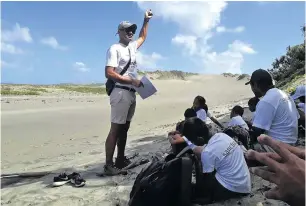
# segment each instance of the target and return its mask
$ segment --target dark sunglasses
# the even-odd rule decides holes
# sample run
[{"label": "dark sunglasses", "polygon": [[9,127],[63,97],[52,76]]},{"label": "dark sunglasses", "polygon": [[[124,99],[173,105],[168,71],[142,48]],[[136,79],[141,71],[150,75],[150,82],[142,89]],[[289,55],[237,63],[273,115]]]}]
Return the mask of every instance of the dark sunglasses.
[{"label": "dark sunglasses", "polygon": [[125,28],[127,29],[123,29],[121,30],[126,32],[127,33],[133,32],[131,33],[135,34],[136,33],[136,29],[134,28]]}]

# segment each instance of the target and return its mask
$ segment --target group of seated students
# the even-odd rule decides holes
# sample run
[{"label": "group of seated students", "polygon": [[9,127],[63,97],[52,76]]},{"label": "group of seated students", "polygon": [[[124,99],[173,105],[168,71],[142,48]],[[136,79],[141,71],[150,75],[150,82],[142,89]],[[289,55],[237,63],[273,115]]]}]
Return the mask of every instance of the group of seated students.
[{"label": "group of seated students", "polygon": [[[213,201],[225,200],[234,197],[247,194],[251,192],[251,180],[247,162],[244,153],[250,148],[259,152],[275,152],[272,148],[258,143],[257,139],[261,134],[265,134],[274,139],[293,146],[297,143],[298,135],[298,127],[304,123],[305,128],[305,85],[297,87],[295,93],[290,96],[281,90],[274,87],[273,81],[268,72],[261,70],[256,70],[252,75],[250,82],[245,84],[250,84],[255,97],[250,99],[248,103],[250,111],[254,113],[251,121],[247,122],[243,119],[244,109],[240,106],[234,106],[231,112],[228,127],[224,128],[208,111],[205,98],[200,96],[195,98],[192,108],[189,108],[184,112],[185,120],[177,124],[176,131],[169,133],[169,139],[174,153],[179,153],[184,147],[188,146],[193,150],[202,166],[203,180],[202,195]],[[207,117],[222,128],[222,131],[212,135],[206,124]]]},{"label": "group of seated students", "polygon": [[[227,128],[223,126],[214,118],[210,115],[207,115],[208,111],[204,98],[200,96],[197,96],[194,101],[193,107],[186,109],[184,114],[185,120],[177,124],[176,131],[169,133],[169,140],[172,146],[173,153],[177,154],[184,148],[188,146],[192,149],[201,162],[202,168],[202,177],[201,177],[202,187],[200,187],[201,194],[197,194],[202,198],[206,198],[213,202],[225,200],[230,198],[242,196],[251,193],[251,182],[250,175],[247,164],[244,157],[244,151],[239,144],[241,142],[247,146],[247,140],[243,140],[249,136],[247,135],[242,135],[235,140],[233,133],[243,134],[243,132],[237,132],[238,128],[248,134],[248,127],[246,123],[242,118],[243,112],[243,108],[239,106],[235,106],[232,110],[231,115],[231,119]],[[205,116],[211,118],[213,122],[220,126],[224,130],[213,135],[207,126]],[[199,102],[203,102],[201,106],[199,106]]]}]

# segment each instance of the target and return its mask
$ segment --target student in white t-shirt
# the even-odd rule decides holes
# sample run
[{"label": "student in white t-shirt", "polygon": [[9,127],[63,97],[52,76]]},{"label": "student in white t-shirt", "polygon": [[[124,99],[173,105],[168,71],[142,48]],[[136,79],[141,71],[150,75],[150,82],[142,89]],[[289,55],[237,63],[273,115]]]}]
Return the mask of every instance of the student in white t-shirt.
[{"label": "student in white t-shirt", "polygon": [[242,144],[246,150],[247,149],[249,148],[250,139],[249,128],[247,124],[242,117],[244,112],[244,110],[241,106],[235,105],[237,106],[234,106],[231,112],[230,117],[231,118],[229,124],[228,122],[228,126],[223,132],[231,137],[240,144]]},{"label": "student in white t-shirt", "polygon": [[294,101],[298,101],[296,100],[300,101],[296,103],[296,106],[298,109],[300,117],[298,121],[299,126],[303,126],[305,129],[305,91],[306,87],[305,85],[301,85],[297,87],[294,93],[291,97],[292,97]]},{"label": "student in white t-shirt", "polygon": [[[250,174],[244,156],[242,149],[239,146],[231,137],[223,133],[218,133],[212,136],[209,134],[209,130],[204,122],[200,121],[196,118],[192,118],[185,121],[183,134],[175,133],[169,134],[169,140],[171,144],[178,144],[185,142],[191,148],[201,161],[202,169],[202,182],[200,183],[200,190],[196,193],[201,197],[208,197],[212,201],[220,201],[236,197],[247,194],[251,192],[251,183]],[[193,141],[199,136],[203,138],[204,142],[204,146],[196,146]]]},{"label": "student in white t-shirt", "polygon": [[299,85],[301,86],[297,86],[295,90],[293,95],[290,96],[295,100],[293,101],[299,100],[299,103],[297,104],[298,108],[302,110],[305,114],[305,92],[306,86],[304,85]]},{"label": "student in white t-shirt", "polygon": [[254,135],[253,134],[253,139],[255,139],[262,134],[266,134],[271,137],[282,142],[293,145],[296,143],[298,135],[298,123],[299,115],[294,102],[287,94],[280,90],[274,87],[272,77],[267,71],[262,69],[258,69],[252,73],[250,81],[245,84],[251,84],[251,88],[256,97],[261,99],[256,107],[256,113],[254,118],[252,127]]},{"label": "student in white t-shirt", "polygon": [[198,118],[205,122],[207,121],[207,117],[209,118],[216,124],[223,129],[224,127],[223,125],[218,122],[218,120],[211,115],[208,110],[208,106],[206,105],[206,101],[204,97],[200,96],[196,96],[193,103],[193,107],[192,108],[196,111],[197,115]]},{"label": "student in white t-shirt", "polygon": [[260,100],[260,99],[256,97],[252,97],[254,98],[249,99],[248,103],[249,109],[252,113],[253,115],[251,121],[252,123],[255,115],[256,109],[256,107],[257,105]]},{"label": "student in white t-shirt", "polygon": [[[189,108],[185,110],[184,115],[185,120],[177,123],[175,131],[180,132],[178,133],[183,133],[184,124],[187,119],[193,118],[197,118],[197,115],[194,109],[190,108]],[[171,145],[172,147],[172,151],[174,154],[178,154],[181,151],[187,146],[186,143],[182,143],[182,144]],[[199,143],[200,142],[196,142],[197,146]],[[200,121],[202,121],[201,119]]]},{"label": "student in white t-shirt", "polygon": [[239,126],[247,130],[249,130],[249,128],[247,124],[243,119],[242,117],[244,112],[244,110],[241,106],[237,105],[233,107],[231,112],[230,117],[231,118],[229,124],[228,122],[228,127]]}]

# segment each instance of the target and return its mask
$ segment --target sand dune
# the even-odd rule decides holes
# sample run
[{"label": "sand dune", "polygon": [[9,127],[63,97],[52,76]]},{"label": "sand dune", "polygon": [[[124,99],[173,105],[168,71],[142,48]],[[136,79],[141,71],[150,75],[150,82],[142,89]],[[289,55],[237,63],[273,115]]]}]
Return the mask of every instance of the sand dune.
[{"label": "sand dune", "polygon": [[[128,175],[109,178],[99,178],[94,174],[102,170],[104,159],[104,144],[110,125],[109,120],[110,108],[107,96],[55,96],[43,97],[2,97],[2,139],[1,150],[2,156],[1,165],[2,173],[30,172],[41,171],[52,171],[52,174],[39,178],[22,180],[18,179],[3,180],[1,194],[2,204],[21,205],[125,205],[135,177],[142,167],[138,167],[130,171]],[[168,131],[174,128],[175,123],[182,119],[184,110],[191,105],[195,96],[200,95],[205,97],[210,110],[213,115],[219,118],[221,122],[227,122],[230,109],[236,104],[246,106],[246,102],[252,95],[250,88],[244,85],[245,81],[239,81],[235,78],[218,75],[198,75],[189,77],[185,80],[152,80],[159,92],[145,101],[138,97],[136,113],[129,134],[128,155],[138,151],[141,157],[149,157],[156,153],[163,155],[170,147],[165,135]],[[51,182],[55,173],[79,171],[87,181],[87,185],[83,188],[74,188],[68,185],[53,189],[48,186]],[[254,177],[254,195],[240,200],[243,205],[255,205],[259,202],[267,201],[271,204],[280,204],[277,202],[264,199],[261,192],[263,186],[271,185]],[[236,204],[238,200],[233,200],[221,205],[231,205]]]}]

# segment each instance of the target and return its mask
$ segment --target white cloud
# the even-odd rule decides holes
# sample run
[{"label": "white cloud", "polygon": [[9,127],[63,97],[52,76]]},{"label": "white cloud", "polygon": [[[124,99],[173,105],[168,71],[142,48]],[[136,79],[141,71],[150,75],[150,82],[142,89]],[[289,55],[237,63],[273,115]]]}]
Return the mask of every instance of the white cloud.
[{"label": "white cloud", "polygon": [[217,32],[220,33],[227,31],[225,30],[227,29],[223,26],[218,26],[216,29]]},{"label": "white cloud", "polygon": [[240,74],[242,73],[241,68],[244,61],[243,53],[244,54],[254,54],[256,53],[252,47],[248,44],[242,42],[238,40],[236,40],[231,44],[229,45],[227,50],[223,52],[219,53],[213,52],[209,52],[204,55],[203,56],[203,60],[206,70],[207,71],[211,70],[211,73],[215,73],[228,72],[236,74]]},{"label": "white cloud", "polygon": [[247,44],[238,40],[234,41],[231,45],[230,43],[229,47],[232,51],[244,53],[249,54],[254,54],[256,53],[254,49],[252,48],[250,44]]},{"label": "white cloud", "polygon": [[159,54],[154,52],[151,54],[146,54],[139,51],[138,53],[137,51],[137,63],[138,69],[145,70],[152,69],[156,69],[158,67],[157,64],[159,60],[166,59]]},{"label": "white cloud", "polygon": [[4,68],[10,68],[15,67],[15,64],[7,62],[3,60],[0,60],[1,69]]},{"label": "white cloud", "polygon": [[265,5],[271,2],[266,1],[258,1],[256,2],[260,5]]},{"label": "white cloud", "polygon": [[30,29],[27,27],[20,27],[20,26],[17,22],[12,30],[6,30],[2,31],[2,41],[7,42],[16,42],[18,41],[23,42],[27,42],[29,43],[33,41],[33,40],[30,33]]},{"label": "white cloud", "polygon": [[218,26],[216,29],[217,33],[222,33],[226,32],[233,33],[240,33],[244,31],[245,29],[245,27],[241,26],[239,26],[235,28],[231,29],[232,28],[227,28],[223,26]]},{"label": "white cloud", "polygon": [[5,67],[9,64],[3,60],[0,60],[1,70],[4,66]]},{"label": "white cloud", "polygon": [[227,3],[219,1],[214,2],[137,2],[140,9],[145,10],[150,7],[154,14],[154,18],[161,18],[165,21],[175,23],[181,31],[172,38],[172,43],[182,49],[183,54],[187,56],[200,68],[204,68],[205,71],[211,73],[221,73],[227,71],[235,73],[241,73],[241,69],[245,54],[253,54],[257,52],[248,44],[237,40],[228,45],[228,47],[225,51],[218,53],[212,50],[213,46],[208,43],[213,38],[214,30],[218,33],[226,32],[239,33],[246,29],[242,26],[230,29],[220,25],[222,11],[227,7]]},{"label": "white cloud", "polygon": [[65,46],[60,45],[56,39],[55,37],[51,36],[52,37],[43,38],[41,41],[42,44],[47,45],[54,49],[62,50],[66,50],[69,49]]},{"label": "white cloud", "polygon": [[13,54],[21,54],[24,52],[19,48],[15,47],[14,45],[5,43],[6,42],[1,42],[1,52]]},{"label": "white cloud", "polygon": [[73,66],[77,71],[84,72],[88,72],[91,70],[82,62],[75,62]]},{"label": "white cloud", "polygon": [[183,46],[183,52],[189,56],[193,62],[199,66],[199,67],[204,68],[204,71],[210,73],[219,73],[228,72],[240,74],[242,65],[244,61],[243,54],[254,54],[257,52],[250,46],[252,45],[236,40],[232,43],[228,45],[228,49],[222,52],[218,53],[212,50],[205,40],[204,41],[194,36],[186,36],[180,35],[180,39],[184,39],[186,41],[177,41],[175,37],[172,42],[179,46]]},{"label": "white cloud", "polygon": [[154,17],[160,17],[167,21],[176,23],[180,28],[184,32],[189,32],[195,35],[200,36],[218,25],[220,21],[221,12],[226,8],[227,4],[228,3],[220,1],[212,2],[199,1],[189,2],[185,1],[175,2],[171,1],[167,2],[146,2],[137,2],[138,6],[143,10],[147,10],[148,7],[154,12]]}]

